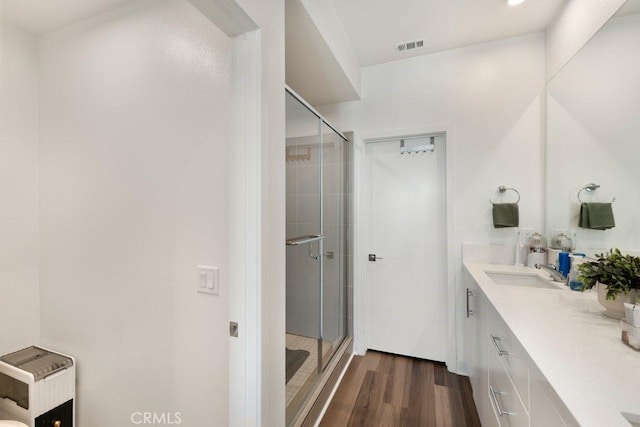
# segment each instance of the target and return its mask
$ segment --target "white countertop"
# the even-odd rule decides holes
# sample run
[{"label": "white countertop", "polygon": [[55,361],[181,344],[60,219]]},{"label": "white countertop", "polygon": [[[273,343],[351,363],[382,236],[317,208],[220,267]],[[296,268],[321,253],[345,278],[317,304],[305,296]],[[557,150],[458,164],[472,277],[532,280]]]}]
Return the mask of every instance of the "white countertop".
[{"label": "white countertop", "polygon": [[465,267],[480,287],[558,395],[581,426],[611,427],[616,426],[631,426],[620,413],[625,412],[640,415],[640,352],[629,347],[622,342],[619,321],[604,316],[595,292],[570,291],[566,286],[561,290],[519,287],[495,284],[484,271],[503,272],[535,272],[546,279],[549,274],[532,268],[490,264],[464,263]]}]

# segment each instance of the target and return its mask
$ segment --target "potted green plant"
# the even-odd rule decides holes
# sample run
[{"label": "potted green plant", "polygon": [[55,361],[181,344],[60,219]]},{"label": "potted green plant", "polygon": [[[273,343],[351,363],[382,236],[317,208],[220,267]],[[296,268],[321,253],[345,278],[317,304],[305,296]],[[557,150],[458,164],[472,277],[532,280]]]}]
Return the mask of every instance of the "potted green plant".
[{"label": "potted green plant", "polygon": [[640,288],[640,257],[629,255],[624,255],[617,248],[605,253],[596,255],[597,260],[584,262],[579,267],[579,279],[583,284],[582,291],[596,287],[600,304],[605,308],[604,314],[618,319],[624,317],[624,302],[635,302],[636,290]]}]

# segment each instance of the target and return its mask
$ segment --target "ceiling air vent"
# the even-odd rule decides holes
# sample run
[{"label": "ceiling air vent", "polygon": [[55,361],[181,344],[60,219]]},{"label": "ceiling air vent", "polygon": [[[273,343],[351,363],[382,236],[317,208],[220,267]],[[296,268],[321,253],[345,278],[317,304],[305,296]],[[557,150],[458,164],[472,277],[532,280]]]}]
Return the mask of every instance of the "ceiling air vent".
[{"label": "ceiling air vent", "polygon": [[424,47],[424,39],[419,39],[415,40],[407,41],[399,43],[396,45],[396,49],[398,52],[402,52],[415,49],[422,48]]}]

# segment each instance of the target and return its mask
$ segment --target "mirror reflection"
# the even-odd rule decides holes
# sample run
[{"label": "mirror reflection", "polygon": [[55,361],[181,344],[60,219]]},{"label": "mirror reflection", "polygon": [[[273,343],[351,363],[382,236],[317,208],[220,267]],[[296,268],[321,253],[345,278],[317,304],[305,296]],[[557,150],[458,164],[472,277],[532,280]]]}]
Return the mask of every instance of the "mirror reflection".
[{"label": "mirror reflection", "polygon": [[640,188],[640,61],[640,0],[628,0],[619,10],[547,86],[546,222],[548,235],[556,235],[565,229],[572,236],[577,249],[592,255],[615,246],[627,251],[640,251]]}]

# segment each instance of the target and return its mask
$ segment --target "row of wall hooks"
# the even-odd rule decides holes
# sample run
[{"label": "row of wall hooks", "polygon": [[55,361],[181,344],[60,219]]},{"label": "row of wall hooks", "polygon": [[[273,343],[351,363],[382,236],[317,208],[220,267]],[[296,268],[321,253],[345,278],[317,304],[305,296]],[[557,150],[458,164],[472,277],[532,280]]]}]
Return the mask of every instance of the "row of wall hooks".
[{"label": "row of wall hooks", "polygon": [[286,148],[286,157],[285,161],[289,162],[294,161],[311,161],[311,147],[293,147],[291,148]]},{"label": "row of wall hooks", "polygon": [[[429,152],[433,152],[435,149],[435,137],[431,135],[430,139],[430,143],[421,145],[413,146],[405,146],[405,139],[400,139],[400,154],[424,153]],[[418,139],[416,138],[407,138],[410,139]]]}]

